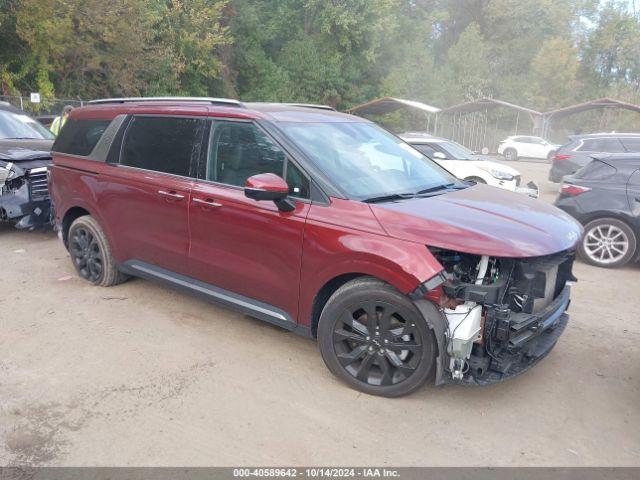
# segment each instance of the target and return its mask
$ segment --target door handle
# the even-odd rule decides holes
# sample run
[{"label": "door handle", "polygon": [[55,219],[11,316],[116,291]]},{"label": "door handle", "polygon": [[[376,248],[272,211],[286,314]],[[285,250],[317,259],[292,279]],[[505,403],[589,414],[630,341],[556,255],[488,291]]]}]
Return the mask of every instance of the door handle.
[{"label": "door handle", "polygon": [[169,197],[173,199],[179,200],[184,199],[185,196],[174,191],[170,191],[158,190],[158,194],[162,196]]},{"label": "door handle", "polygon": [[210,199],[206,199],[206,200],[198,198],[193,198],[193,203],[204,206],[208,207],[217,208],[222,207],[222,204],[214,201]]}]

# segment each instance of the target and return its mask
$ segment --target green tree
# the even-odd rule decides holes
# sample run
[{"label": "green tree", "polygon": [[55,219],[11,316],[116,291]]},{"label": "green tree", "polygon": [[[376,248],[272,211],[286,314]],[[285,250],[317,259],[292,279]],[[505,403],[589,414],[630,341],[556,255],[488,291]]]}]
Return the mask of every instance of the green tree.
[{"label": "green tree", "polygon": [[596,27],[583,41],[583,57],[582,72],[591,79],[593,89],[612,93],[631,90],[636,96],[640,87],[640,21],[627,11],[624,5],[617,3],[609,3],[600,12]]},{"label": "green tree", "polygon": [[532,61],[529,76],[530,80],[529,97],[535,108],[543,110],[569,104],[575,101],[579,88],[579,83],[577,77],[579,66],[577,51],[571,41],[560,37],[553,37],[544,41]]}]

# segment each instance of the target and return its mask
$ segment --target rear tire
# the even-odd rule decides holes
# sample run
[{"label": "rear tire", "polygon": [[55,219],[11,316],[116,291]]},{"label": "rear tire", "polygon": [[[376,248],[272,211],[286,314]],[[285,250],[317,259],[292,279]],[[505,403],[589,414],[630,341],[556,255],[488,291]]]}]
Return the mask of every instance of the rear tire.
[{"label": "rear tire", "polygon": [[513,148],[509,148],[505,149],[504,154],[505,160],[510,161],[516,161],[518,160],[518,156],[517,151]]},{"label": "rear tire", "polygon": [[69,229],[67,243],[72,261],[80,277],[96,285],[106,287],[116,285],[125,281],[128,277],[118,270],[107,241],[106,236],[98,223],[93,217],[87,215],[76,218]]},{"label": "rear tire", "polygon": [[634,231],[623,221],[613,218],[601,218],[589,222],[585,227],[585,232],[578,249],[579,255],[585,262],[595,266],[607,268],[613,268],[623,266],[635,256],[637,241]]},{"label": "rear tire", "polygon": [[353,280],[340,287],[328,300],[321,314],[318,327],[318,341],[322,357],[331,372],[353,388],[369,394],[390,397],[406,395],[418,389],[433,372],[436,361],[436,345],[434,336],[427,323],[415,306],[408,298],[386,283],[371,277],[362,277]]}]

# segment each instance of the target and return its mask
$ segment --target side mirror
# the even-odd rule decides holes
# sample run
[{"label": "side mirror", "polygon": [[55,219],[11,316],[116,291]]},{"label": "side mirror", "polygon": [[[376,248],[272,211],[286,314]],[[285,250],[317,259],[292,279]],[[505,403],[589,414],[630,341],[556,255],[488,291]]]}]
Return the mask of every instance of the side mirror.
[{"label": "side mirror", "polygon": [[280,211],[291,211],[295,210],[295,206],[293,202],[287,198],[289,194],[289,188],[287,184],[282,178],[275,174],[271,173],[258,174],[250,177],[246,180],[244,191],[245,196],[257,201],[273,201]]},{"label": "side mirror", "polygon": [[433,157],[437,159],[439,159],[446,160],[447,158],[445,154],[441,152],[437,151],[438,152],[434,152]]}]

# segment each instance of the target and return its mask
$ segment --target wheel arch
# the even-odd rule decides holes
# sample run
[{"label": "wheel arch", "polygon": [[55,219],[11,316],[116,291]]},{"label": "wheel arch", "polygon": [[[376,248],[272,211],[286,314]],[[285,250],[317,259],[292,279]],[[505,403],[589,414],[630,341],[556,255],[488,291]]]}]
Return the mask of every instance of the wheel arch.
[{"label": "wheel arch", "polygon": [[61,220],[60,229],[64,246],[68,249],[68,234],[72,223],[79,217],[92,214],[85,208],[80,206],[75,206],[68,209],[64,214]]},{"label": "wheel arch", "polygon": [[96,220],[103,230],[109,243],[113,247],[113,240],[109,226],[95,209],[83,202],[76,201],[68,208],[63,213],[60,218],[59,225],[64,245],[67,247],[67,235],[70,227],[74,220],[84,215],[90,215]]},{"label": "wheel arch", "polygon": [[367,276],[373,278],[384,281],[384,280],[359,272],[353,272],[341,274],[327,281],[320,289],[314,298],[311,313],[311,331],[313,338],[317,338],[317,329],[321,313],[330,297],[341,287],[348,282],[354,279]]},{"label": "wheel arch", "polygon": [[298,320],[301,325],[308,326],[315,338],[317,331],[317,323],[323,308],[333,292],[352,279],[365,276],[374,278],[386,283],[406,296],[421,284],[440,272],[442,267],[424,245],[401,241],[401,245],[389,244],[388,240],[378,245],[372,238],[368,243],[356,242],[359,247],[375,250],[376,245],[381,250],[376,253],[353,250],[344,255],[332,257],[332,261],[323,264],[303,265]]},{"label": "wheel arch", "polygon": [[637,237],[639,233],[636,227],[634,226],[632,217],[626,213],[622,211],[610,210],[605,210],[603,211],[598,211],[592,212],[583,216],[579,219],[580,223],[585,227],[589,223],[593,221],[603,219],[610,218],[624,222],[634,233]]},{"label": "wheel arch", "polygon": [[[473,182],[487,184],[490,183],[484,178],[478,175],[474,174],[473,174],[464,178],[465,181],[475,181]],[[480,180],[480,182],[477,181]]]}]

